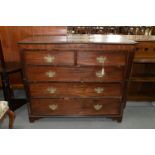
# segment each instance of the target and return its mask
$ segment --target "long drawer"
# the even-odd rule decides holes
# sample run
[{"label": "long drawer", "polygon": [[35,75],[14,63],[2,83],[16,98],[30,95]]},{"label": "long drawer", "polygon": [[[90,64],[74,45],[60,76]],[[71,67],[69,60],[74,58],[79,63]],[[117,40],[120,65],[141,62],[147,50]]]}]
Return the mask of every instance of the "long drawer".
[{"label": "long drawer", "polygon": [[55,116],[61,115],[59,116],[68,115],[93,115],[91,116],[96,115],[94,116],[101,115],[109,115],[120,114],[120,108],[121,104],[120,100],[116,99],[70,99],[66,100],[62,99],[32,99],[31,102],[31,111],[32,115],[57,115]]},{"label": "long drawer", "polygon": [[30,91],[31,97],[38,98],[42,98],[67,97],[121,97],[122,95],[122,89],[121,84],[117,83],[32,83],[34,84],[30,84]]},{"label": "long drawer", "polygon": [[74,51],[25,51],[25,59],[26,64],[41,65],[74,65]]},{"label": "long drawer", "polygon": [[124,71],[124,67],[80,67],[82,68],[77,67],[73,68],[74,67],[52,67],[44,66],[40,67],[32,66],[31,67],[27,67],[26,71],[27,73],[27,77],[29,81],[64,81],[68,82],[72,81],[74,82],[81,81],[88,82],[92,82],[117,81],[122,81],[123,79]]},{"label": "long drawer", "polygon": [[77,63],[78,65],[95,66],[101,66],[105,65],[103,66],[109,65],[107,66],[111,65],[114,66],[118,66],[125,65],[126,61],[126,55],[124,53],[118,52],[111,52],[95,51],[96,52],[92,51],[79,51],[77,54]]}]

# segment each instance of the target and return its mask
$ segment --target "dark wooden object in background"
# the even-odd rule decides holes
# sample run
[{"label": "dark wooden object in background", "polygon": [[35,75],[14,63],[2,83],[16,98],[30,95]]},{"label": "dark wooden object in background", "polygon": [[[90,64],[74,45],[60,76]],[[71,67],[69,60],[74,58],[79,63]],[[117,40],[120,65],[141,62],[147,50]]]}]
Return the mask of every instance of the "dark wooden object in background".
[{"label": "dark wooden object in background", "polygon": [[21,78],[22,76],[22,68],[20,63],[13,62],[5,63],[3,53],[1,42],[0,40],[0,74],[2,82],[2,86],[4,97],[5,100],[8,101],[10,109],[13,110],[14,110],[26,103],[26,100],[24,99],[15,99],[13,96],[13,90],[11,88],[10,80],[9,78],[10,74],[17,73],[17,72],[21,74]]},{"label": "dark wooden object in background", "polygon": [[132,72],[132,76],[130,82],[129,90],[128,95],[128,100],[135,101],[155,101],[155,37],[153,41],[153,39],[149,41],[137,41],[140,42],[136,45],[137,51],[135,55],[133,68]]},{"label": "dark wooden object in background", "polygon": [[78,116],[108,117],[113,118],[119,122],[122,120],[123,112],[124,106],[125,108],[128,83],[134,55],[135,47],[135,42],[122,40],[122,42],[113,43],[109,42],[103,36],[103,40],[99,43],[87,40],[83,42],[81,41],[69,39],[65,36],[53,37],[44,36],[44,37],[32,37],[20,42],[21,58],[23,64],[24,74],[24,81],[28,99],[29,119],[32,122],[39,118],[46,117],[74,117]]},{"label": "dark wooden object in background", "polygon": [[152,26],[68,26],[67,29],[68,33],[71,34],[101,34],[105,35],[110,34],[127,35],[150,35],[154,34],[154,27]]}]

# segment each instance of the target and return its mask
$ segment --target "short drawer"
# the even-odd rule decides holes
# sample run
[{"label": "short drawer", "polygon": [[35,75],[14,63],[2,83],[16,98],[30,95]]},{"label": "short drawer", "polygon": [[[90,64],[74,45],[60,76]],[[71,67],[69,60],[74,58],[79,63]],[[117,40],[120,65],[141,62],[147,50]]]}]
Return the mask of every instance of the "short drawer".
[{"label": "short drawer", "polygon": [[126,59],[126,55],[124,53],[120,52],[110,52],[96,51],[98,52],[92,51],[82,51],[77,53],[77,63],[78,65],[95,66],[101,66],[105,65],[103,66],[113,65],[111,66],[116,65],[114,66],[119,65],[117,66],[125,65]]},{"label": "short drawer", "polygon": [[69,82],[71,81],[76,82],[80,81],[89,82],[94,82],[117,81],[121,81],[123,80],[124,72],[124,67],[116,67],[118,66],[111,67],[113,66],[108,67],[104,66],[106,67],[74,67],[49,67],[41,66],[43,67],[30,66],[32,67],[27,67],[26,71],[28,80],[31,81],[62,81]]},{"label": "short drawer", "polygon": [[43,65],[74,65],[74,51],[25,51],[25,62],[26,64]]},{"label": "short drawer", "polygon": [[32,83],[34,84],[30,84],[30,89],[31,97],[38,98],[48,98],[65,97],[119,97],[119,99],[122,95],[122,89],[121,84],[117,83]]},{"label": "short drawer", "polygon": [[120,114],[121,104],[120,100],[114,99],[67,99],[69,100],[61,99],[32,99],[31,102],[31,111],[32,115],[43,115],[47,116],[54,115],[58,116],[71,115],[79,116],[86,115],[90,116],[104,115],[111,115]]}]

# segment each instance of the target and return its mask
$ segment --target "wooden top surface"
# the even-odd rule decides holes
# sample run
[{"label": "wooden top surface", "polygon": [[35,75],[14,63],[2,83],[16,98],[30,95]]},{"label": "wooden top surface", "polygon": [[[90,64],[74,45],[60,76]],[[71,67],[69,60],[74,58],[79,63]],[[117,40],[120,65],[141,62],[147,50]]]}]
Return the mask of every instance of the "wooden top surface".
[{"label": "wooden top surface", "polygon": [[136,42],[132,40],[130,40],[126,37],[122,35],[68,35],[66,36],[35,36],[28,38],[27,38],[23,40],[18,42],[20,44],[43,44],[60,43],[79,43],[102,44],[135,44]]}]

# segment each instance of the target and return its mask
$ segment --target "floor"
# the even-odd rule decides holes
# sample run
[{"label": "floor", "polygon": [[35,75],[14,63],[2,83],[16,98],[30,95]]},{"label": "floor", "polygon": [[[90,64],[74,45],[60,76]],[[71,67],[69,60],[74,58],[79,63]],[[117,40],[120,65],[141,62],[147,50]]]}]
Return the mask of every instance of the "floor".
[{"label": "floor", "polygon": [[[16,129],[155,129],[155,103],[147,102],[127,102],[127,107],[125,108],[122,123],[118,123],[107,118],[46,118],[38,120],[33,123],[29,123],[28,117],[27,106],[25,105],[17,110],[15,113],[16,113],[16,117],[14,125],[15,130]],[[0,126],[1,129],[7,129],[8,127],[8,118],[6,118],[2,124]],[[19,97],[20,96],[24,96],[22,92],[17,91],[15,94]],[[0,98],[2,98],[2,94],[0,91]]]}]

